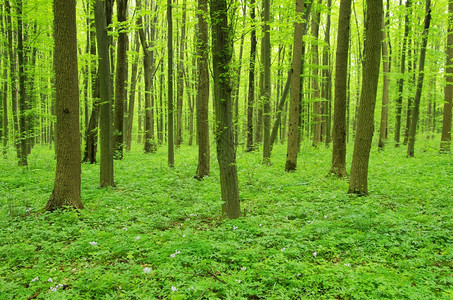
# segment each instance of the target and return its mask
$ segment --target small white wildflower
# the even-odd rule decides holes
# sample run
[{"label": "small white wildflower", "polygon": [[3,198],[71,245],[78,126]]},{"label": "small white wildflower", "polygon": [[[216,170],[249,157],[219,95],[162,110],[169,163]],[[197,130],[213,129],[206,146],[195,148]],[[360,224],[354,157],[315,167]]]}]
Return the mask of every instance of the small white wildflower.
[{"label": "small white wildflower", "polygon": [[189,290],[194,290],[194,287],[192,286],[187,289]]},{"label": "small white wildflower", "polygon": [[187,218],[186,221],[190,221],[190,218]]},{"label": "small white wildflower", "polygon": [[239,229],[238,228],[238,226],[233,225],[233,230]]},{"label": "small white wildflower", "polygon": [[91,244],[89,245],[93,245],[91,246],[97,245],[97,242],[93,241],[89,243]]},{"label": "small white wildflower", "polygon": [[246,271],[247,268],[246,267],[242,267],[241,269],[242,271]]},{"label": "small white wildflower", "polygon": [[141,238],[141,236],[137,236],[136,239],[136,240],[140,240]]},{"label": "small white wildflower", "polygon": [[56,292],[57,290],[57,288],[55,287],[50,287],[50,289],[52,292]]},{"label": "small white wildflower", "polygon": [[33,278],[32,281],[33,282],[40,280],[39,279],[38,275],[37,277]]},{"label": "small white wildflower", "polygon": [[125,227],[121,228],[126,231],[129,230]]},{"label": "small white wildflower", "polygon": [[63,287],[64,285],[60,283],[59,285],[58,283],[58,287]]},{"label": "small white wildflower", "polygon": [[283,248],[279,251],[283,252],[287,249],[285,248]]},{"label": "small white wildflower", "polygon": [[259,227],[262,227],[262,224],[259,224]]},{"label": "small white wildflower", "polygon": [[173,292],[177,291],[177,288],[173,286],[171,286],[171,289]]},{"label": "small white wildflower", "polygon": [[180,251],[176,250],[175,253],[176,254],[180,254]]},{"label": "small white wildflower", "polygon": [[349,263],[345,263],[344,266],[350,267],[352,265]]},{"label": "small white wildflower", "polygon": [[237,280],[236,278],[236,282],[241,283],[243,282],[241,280]]},{"label": "small white wildflower", "polygon": [[151,268],[147,267],[146,266],[143,270],[144,273],[150,273],[151,272]]},{"label": "small white wildflower", "polygon": [[296,275],[298,277],[302,275],[303,274],[299,273]]},{"label": "small white wildflower", "polygon": [[170,257],[172,257],[172,258],[176,256],[175,254],[171,254]]},{"label": "small white wildflower", "polygon": [[53,282],[52,278],[49,278],[47,281],[52,283]]},{"label": "small white wildflower", "polygon": [[185,234],[181,236],[184,238],[187,236]]},{"label": "small white wildflower", "polygon": [[31,210],[32,209],[28,208],[26,209],[26,213],[29,213]]},{"label": "small white wildflower", "polygon": [[315,251],[311,254],[315,257],[317,256],[317,251]]},{"label": "small white wildflower", "polygon": [[309,224],[313,223],[313,221],[309,220],[306,222]]},{"label": "small white wildflower", "polygon": [[195,217],[198,215],[196,214],[190,214],[190,216]]},{"label": "small white wildflower", "polygon": [[326,215],[324,215],[325,220],[328,216]]}]

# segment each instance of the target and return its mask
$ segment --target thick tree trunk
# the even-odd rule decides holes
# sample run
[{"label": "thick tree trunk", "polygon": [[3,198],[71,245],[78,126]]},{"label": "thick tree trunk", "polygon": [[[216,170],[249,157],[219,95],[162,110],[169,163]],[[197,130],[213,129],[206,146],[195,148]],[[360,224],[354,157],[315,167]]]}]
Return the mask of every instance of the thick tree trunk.
[{"label": "thick tree trunk", "polygon": [[207,0],[198,0],[198,13],[197,11],[198,23],[197,61],[198,69],[198,80],[196,104],[197,122],[198,163],[198,165],[195,178],[200,179],[209,175],[210,169],[210,158],[209,135],[209,81],[208,58],[209,49],[208,40],[208,25],[206,19],[208,11],[207,10]]},{"label": "thick tree trunk", "polygon": [[[256,36],[256,28],[254,23],[252,23],[250,52],[249,71],[248,93],[247,102],[247,151],[249,152],[254,150],[254,145],[253,114],[255,102],[255,73],[256,51],[256,47],[257,43]],[[255,0],[251,0],[250,2],[251,20],[255,20]]]},{"label": "thick tree trunk", "polygon": [[45,209],[51,211],[69,206],[79,209],[83,207],[80,194],[81,190],[81,179],[79,119],[79,98],[78,81],[77,48],[76,9],[76,5],[75,0],[54,0],[54,36],[55,44],[54,59],[56,98],[57,123],[56,127],[57,135],[57,162],[54,188],[51,196],[46,205]]},{"label": "thick tree trunk", "polygon": [[299,18],[294,25],[294,39],[293,54],[291,66],[291,75],[290,98],[288,131],[287,154],[285,168],[286,171],[294,171],[297,166],[297,156],[299,148],[299,144],[301,96],[301,81],[303,49],[303,36],[307,27],[306,22],[301,21],[300,17],[304,17],[305,21],[308,20],[309,13],[311,8],[311,1],[304,5],[304,0],[296,0],[296,14]]},{"label": "thick tree trunk", "polygon": [[341,0],[340,5],[340,9],[339,22],[338,26],[339,30],[337,40],[336,60],[335,83],[333,133],[333,143],[331,173],[337,176],[342,177],[347,176],[346,165],[346,136],[347,130],[346,115],[347,101],[348,56],[350,28],[351,6],[351,0]]},{"label": "thick tree trunk", "polygon": [[100,174],[100,187],[113,186],[114,184],[113,150],[113,137],[112,114],[111,78],[110,74],[109,51],[109,39],[107,33],[106,10],[105,3],[101,0],[96,0],[95,7],[95,21],[97,41],[97,45],[99,56],[100,97],[100,143],[101,151]]},{"label": "thick tree trunk", "polygon": [[229,29],[227,4],[226,0],[218,0],[211,2],[212,40],[213,75],[214,81],[214,105],[216,117],[216,126],[217,156],[220,172],[221,194],[223,202],[222,210],[223,216],[233,219],[237,218],[241,215],[239,198],[235,143],[234,142],[234,137],[231,94],[232,90],[230,80],[230,63],[232,55],[232,34]]},{"label": "thick tree trunk", "polygon": [[424,28],[422,36],[422,44],[421,48],[418,75],[416,94],[414,100],[414,105],[412,113],[412,118],[410,128],[408,143],[408,151],[407,153],[408,157],[413,157],[414,155],[415,140],[417,128],[418,118],[419,120],[420,103],[423,84],[424,78],[424,68],[425,62],[426,50],[428,39],[429,28],[431,19],[431,13],[430,0],[426,0],[426,14],[424,22]]},{"label": "thick tree trunk", "polygon": [[124,109],[124,103],[126,99],[125,87],[127,78],[127,49],[128,37],[126,31],[126,27],[122,22],[127,21],[127,0],[117,0],[117,16],[119,24],[118,29],[117,56],[116,78],[115,93],[115,103],[114,126],[114,157],[117,159],[122,159],[123,155],[123,148],[124,138],[123,131]]},{"label": "thick tree trunk", "polygon": [[447,53],[446,64],[446,85],[444,88],[444,99],[442,131],[440,149],[441,153],[446,153],[450,152],[451,142],[452,114],[453,83],[453,1],[449,0],[448,7],[449,17],[448,28],[446,52]]},{"label": "thick tree trunk", "polygon": [[367,22],[365,35],[366,39],[363,72],[362,85],[357,124],[357,129],[353,155],[348,193],[353,193],[361,195],[368,194],[367,182],[369,157],[374,129],[374,114],[379,76],[380,61],[382,41],[381,24],[383,16],[383,3],[379,0],[367,0],[367,14],[366,18]]},{"label": "thick tree trunk", "polygon": [[263,164],[270,164],[271,146],[270,140],[271,112],[270,96],[271,94],[271,54],[270,31],[270,0],[264,0],[263,5],[263,9],[264,23],[263,28],[264,34],[262,42],[263,54],[262,58],[263,64],[263,74],[264,78],[263,85],[263,100],[262,98],[263,104]]}]

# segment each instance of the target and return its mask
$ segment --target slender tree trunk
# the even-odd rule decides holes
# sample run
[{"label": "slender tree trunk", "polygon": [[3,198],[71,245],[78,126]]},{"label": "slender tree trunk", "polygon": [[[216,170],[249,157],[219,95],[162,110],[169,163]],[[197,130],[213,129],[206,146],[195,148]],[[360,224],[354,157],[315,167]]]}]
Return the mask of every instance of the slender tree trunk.
[{"label": "slender tree trunk", "polygon": [[[3,77],[4,79],[2,95],[2,112],[3,110],[2,118],[3,116],[2,125],[2,153],[4,158],[8,157],[7,156],[8,138],[9,131],[8,130],[8,103],[7,99],[8,93],[8,80],[6,80],[8,77],[8,64],[7,66],[8,54],[7,49],[11,48],[10,47],[8,39],[3,39],[3,49],[2,53],[3,63]],[[8,25],[3,15],[3,8],[2,6],[0,15],[1,21],[1,31],[3,38],[8,36],[6,29]]]},{"label": "slender tree trunk", "polygon": [[93,94],[93,101],[91,114],[90,119],[88,125],[86,129],[86,135],[85,133],[86,141],[83,162],[88,162],[92,164],[96,163],[97,145],[98,139],[98,135],[99,113],[100,107],[99,103],[100,99],[99,80],[99,76],[96,75],[93,86],[94,89]]},{"label": "slender tree trunk", "polygon": [[113,148],[112,104],[111,87],[110,65],[109,58],[109,39],[107,35],[106,8],[103,0],[96,0],[95,7],[95,21],[97,41],[97,45],[99,56],[100,97],[100,143],[101,151],[100,174],[100,187],[114,186]]},{"label": "slender tree trunk", "polygon": [[80,195],[81,191],[81,162],[79,124],[79,101],[77,51],[76,6],[75,0],[54,0],[54,38],[55,42],[54,61],[55,76],[57,123],[56,127],[57,135],[57,162],[54,187],[52,194],[46,205],[45,209],[51,211],[67,206],[71,206],[77,209],[83,208]]},{"label": "slender tree trunk", "polygon": [[420,55],[419,67],[416,94],[414,100],[414,105],[412,113],[412,117],[409,135],[408,144],[408,157],[414,157],[415,136],[416,137],[417,124],[419,117],[420,106],[421,94],[423,85],[424,77],[424,70],[426,51],[427,46],[429,29],[431,18],[431,13],[430,0],[426,0],[426,14],[424,22],[424,28],[422,36],[422,43]]},{"label": "slender tree trunk", "polygon": [[330,39],[331,17],[331,1],[333,0],[328,0],[327,5],[327,17],[326,30],[324,42],[325,45],[323,51],[323,82],[322,87],[321,96],[324,100],[323,111],[325,127],[325,143],[327,147],[330,144],[331,140],[331,122],[332,118],[331,101],[332,88],[331,90],[332,82],[331,76],[330,57]]},{"label": "slender tree trunk", "polygon": [[[303,37],[306,27],[306,23],[299,19],[295,22],[293,54],[291,66],[291,81],[290,92],[289,121],[288,130],[287,153],[285,168],[286,171],[294,171],[297,166],[297,155],[299,148],[299,144],[301,95],[301,81],[303,49]],[[308,4],[301,0],[296,0],[296,14],[299,18],[304,16],[305,11],[305,20],[308,20],[309,13],[311,8],[311,0]]]},{"label": "slender tree trunk", "polygon": [[168,62],[168,73],[167,77],[168,83],[167,90],[168,88],[168,102],[167,106],[168,112],[168,158],[168,163],[169,167],[174,167],[174,126],[173,121],[174,117],[173,106],[173,59],[173,33],[172,10],[172,5],[171,0],[167,0],[167,15],[168,29],[167,40]]},{"label": "slender tree trunk", "polygon": [[449,0],[448,7],[449,16],[446,51],[447,55],[446,62],[446,73],[445,75],[447,84],[444,88],[444,101],[443,116],[442,131],[440,149],[441,153],[446,153],[450,152],[451,142],[452,114],[453,83],[453,1]]},{"label": "slender tree trunk", "polygon": [[177,106],[176,135],[175,146],[178,147],[182,144],[182,122],[183,106],[184,84],[184,61],[185,41],[186,29],[185,25],[186,21],[186,0],[183,0],[182,11],[182,22],[180,36],[179,55],[179,59],[177,67]]},{"label": "slender tree trunk", "polygon": [[116,78],[115,93],[115,104],[114,127],[114,157],[117,159],[122,159],[123,155],[123,148],[124,138],[123,131],[124,109],[124,103],[126,99],[125,87],[127,78],[127,48],[128,38],[126,30],[127,26],[123,23],[127,21],[127,0],[117,0],[117,16],[119,24],[118,29],[117,56]]},{"label": "slender tree trunk", "polygon": [[207,0],[198,0],[198,9],[197,13],[198,21],[197,63],[198,67],[198,87],[196,103],[197,125],[198,160],[198,166],[195,178],[200,179],[209,175],[210,169],[210,158],[209,135],[209,81],[208,58],[209,47],[208,42],[208,25],[206,19],[208,13],[207,6]]},{"label": "slender tree trunk", "polygon": [[[404,136],[403,145],[407,145],[409,137],[412,118],[414,104],[413,103],[413,93],[414,89],[413,88],[415,84],[416,78],[416,50],[411,47],[408,48],[410,48],[409,53],[410,53],[412,49],[413,51],[412,55],[409,55],[409,60],[412,62],[409,62],[408,67],[408,74],[412,75],[412,80],[409,81],[409,85],[410,89],[409,95],[407,103],[406,116],[406,124],[404,132]],[[409,45],[411,45],[411,43],[409,38]]]},{"label": "slender tree trunk", "polygon": [[126,140],[126,151],[130,151],[132,142],[132,131],[134,115],[135,107],[135,103],[138,69],[138,61],[139,51],[140,45],[138,32],[135,36],[135,53],[134,58],[132,63],[131,80],[129,95],[129,104],[127,121]]},{"label": "slender tree trunk", "polygon": [[230,63],[232,55],[232,37],[229,29],[227,4],[226,0],[211,1],[210,10],[212,26],[212,51],[213,67],[215,112],[216,116],[216,126],[217,156],[220,172],[221,193],[223,202],[222,210],[223,216],[233,219],[237,218],[241,215],[239,198],[235,143],[234,142],[234,137],[231,94],[232,90],[230,80]]},{"label": "slender tree trunk", "polygon": [[361,195],[368,195],[367,181],[369,160],[369,156],[374,129],[374,114],[379,76],[380,58],[382,42],[381,24],[383,16],[383,3],[379,0],[367,0],[367,14],[366,19],[367,21],[365,33],[366,39],[363,71],[362,90],[360,99],[356,133],[348,193],[353,193]]},{"label": "slender tree trunk", "polygon": [[[243,32],[240,39],[240,46],[238,62],[237,74],[236,81],[234,85],[234,89],[232,94],[233,96],[234,118],[233,122],[234,124],[234,130],[235,144],[237,148],[239,141],[239,134],[240,130],[239,121],[239,90],[241,77],[242,65],[243,56],[244,44],[245,33]],[[244,1],[244,3],[242,6],[242,11],[243,21],[242,25],[244,30],[246,23],[246,18],[247,6]]]},{"label": "slender tree trunk", "polygon": [[275,142],[281,122],[281,118],[282,112],[284,109],[289,92],[291,79],[291,72],[288,72],[288,74],[284,89],[277,107],[276,117],[272,128],[270,140],[271,146],[271,151],[273,146]]},{"label": "slender tree trunk", "polygon": [[263,91],[263,136],[263,164],[270,164],[271,146],[270,140],[271,112],[270,96],[271,94],[271,54],[270,31],[270,0],[264,0],[263,5],[263,9],[264,23],[263,27],[264,35],[262,42],[263,54],[262,61],[263,59],[263,74],[264,78]]},{"label": "slender tree trunk", "polygon": [[[390,41],[386,36],[387,28],[385,20],[383,18],[382,25],[382,33],[383,39],[382,49],[383,67],[383,81],[382,104],[380,123],[378,148],[381,150],[385,147],[385,141],[387,137],[387,131],[388,111],[389,91],[390,79],[389,81],[390,65],[390,59],[388,51],[388,46]],[[390,9],[387,7],[387,11]]]},{"label": "slender tree trunk", "polygon": [[346,165],[346,137],[347,125],[346,121],[347,95],[348,54],[349,44],[351,8],[351,0],[341,0],[340,5],[340,9],[339,22],[338,26],[339,30],[337,39],[336,62],[335,85],[334,117],[333,126],[333,143],[331,173],[337,176],[342,177],[347,176]]},{"label": "slender tree trunk", "polygon": [[[254,23],[252,23],[250,52],[249,71],[248,93],[247,102],[247,151],[249,152],[254,150],[254,144],[253,137],[254,139],[253,120],[253,114],[255,102],[255,73],[256,51],[256,47],[257,43],[256,36],[256,27]],[[250,6],[251,20],[256,20],[255,11],[255,0],[250,0]]]},{"label": "slender tree trunk", "polygon": [[28,166],[27,155],[28,157],[27,149],[28,145],[27,144],[28,139],[27,132],[26,116],[27,112],[26,95],[26,82],[25,71],[24,67],[25,63],[24,59],[25,51],[23,44],[23,23],[22,4],[22,0],[18,0],[17,5],[17,20],[18,50],[19,78],[19,132],[20,154],[18,162],[19,166]]},{"label": "slender tree trunk", "polygon": [[[312,57],[313,71],[312,85],[313,111],[313,146],[316,147],[322,142],[322,103],[320,97],[320,91],[318,82],[319,70],[319,55],[318,46],[320,15],[320,10],[318,9],[312,14],[311,29],[311,34],[313,38],[312,51]],[[322,0],[318,1],[318,5],[321,5]]]}]

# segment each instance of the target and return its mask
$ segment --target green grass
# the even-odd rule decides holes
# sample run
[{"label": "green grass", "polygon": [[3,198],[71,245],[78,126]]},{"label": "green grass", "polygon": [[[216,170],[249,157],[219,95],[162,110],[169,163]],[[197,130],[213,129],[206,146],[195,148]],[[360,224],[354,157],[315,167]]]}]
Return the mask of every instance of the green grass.
[{"label": "green grass", "polygon": [[53,189],[55,164],[52,151],[38,145],[29,158],[30,167],[23,169],[16,167],[15,161],[0,159],[0,299],[133,299],[447,299],[453,299],[452,229],[453,225],[453,156],[437,154],[435,142],[421,141],[414,159],[405,158],[405,148],[394,149],[391,145],[383,152],[372,151],[369,175],[369,198],[347,195],[348,181],[325,175],[329,171],[331,150],[304,145],[299,156],[298,170],[293,173],[284,173],[285,147],[279,146],[274,149],[271,166],[260,165],[261,153],[237,152],[241,205],[245,216],[237,220],[220,220],[221,203],[217,163],[213,156],[211,176],[200,182],[193,179],[196,169],[196,147],[184,146],[176,152],[176,167],[168,170],[164,146],[156,154],[146,155],[137,150],[126,154],[124,160],[115,162],[116,188],[99,189],[99,165],[82,165],[82,200],[86,208],[80,212],[72,211],[40,213]]}]

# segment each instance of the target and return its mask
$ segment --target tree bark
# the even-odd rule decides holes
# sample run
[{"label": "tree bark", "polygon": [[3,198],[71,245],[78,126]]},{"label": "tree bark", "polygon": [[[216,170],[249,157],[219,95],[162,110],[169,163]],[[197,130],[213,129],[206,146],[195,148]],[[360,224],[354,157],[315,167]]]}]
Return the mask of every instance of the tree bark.
[{"label": "tree bark", "polygon": [[127,121],[126,138],[126,151],[130,151],[132,142],[132,131],[135,108],[136,88],[137,84],[138,64],[139,49],[140,47],[139,37],[138,32],[135,36],[135,53],[134,58],[132,64],[131,79],[129,95],[129,104]]},{"label": "tree bark", "polygon": [[109,39],[107,33],[106,10],[104,1],[100,0],[96,0],[95,7],[95,21],[97,41],[97,45],[99,56],[100,97],[100,144],[101,150],[100,173],[100,187],[113,186],[114,184],[113,150],[113,137],[112,114],[111,78],[110,73],[109,50]]},{"label": "tree bark", "polygon": [[333,133],[333,139],[332,162],[330,173],[340,177],[347,177],[346,164],[346,136],[347,126],[346,119],[347,97],[348,52],[349,46],[350,25],[351,11],[351,0],[341,0],[340,5],[340,9],[339,22],[338,26],[339,30],[337,40],[336,60],[335,83]]},{"label": "tree bark", "polygon": [[296,16],[300,19],[295,22],[293,54],[291,66],[291,76],[290,99],[288,133],[287,150],[287,154],[285,168],[286,171],[294,171],[297,166],[297,155],[299,148],[300,115],[301,97],[301,78],[302,66],[303,42],[303,36],[307,27],[306,22],[302,22],[301,18],[303,18],[305,13],[305,20],[308,20],[308,16],[311,8],[311,1],[305,5],[303,0],[296,0]]},{"label": "tree bark", "polygon": [[197,15],[198,19],[197,52],[198,80],[196,104],[197,122],[198,163],[198,165],[195,178],[200,179],[209,175],[210,169],[210,158],[209,135],[209,81],[208,58],[208,53],[209,49],[208,42],[208,25],[206,19],[208,13],[206,0],[198,0],[198,8]]},{"label": "tree bark", "polygon": [[57,121],[56,126],[57,141],[58,145],[56,154],[57,160],[54,188],[52,194],[45,207],[46,210],[51,211],[69,206],[79,209],[83,208],[80,195],[81,189],[81,163],[79,124],[79,96],[78,81],[77,48],[76,9],[76,4],[75,0],[54,0],[54,38],[55,44],[54,59]]},{"label": "tree bark", "polygon": [[262,42],[263,54],[262,58],[263,64],[263,74],[264,78],[263,87],[263,100],[262,98],[263,104],[263,164],[270,164],[271,146],[270,142],[271,110],[270,98],[271,92],[271,54],[270,31],[270,0],[263,0],[263,18],[264,23],[263,28],[264,34]]},{"label": "tree bark", "polygon": [[[383,73],[383,82],[382,103],[380,123],[378,148],[381,150],[385,147],[385,141],[387,137],[388,108],[389,94],[389,88],[390,82],[389,78],[390,66],[390,58],[388,48],[390,41],[386,36],[388,28],[385,20],[383,18],[382,25],[382,31],[383,41],[382,45]],[[389,11],[389,7],[387,7],[387,11]]]},{"label": "tree bark", "polygon": [[420,105],[421,95],[423,86],[424,76],[424,71],[426,52],[430,22],[431,20],[431,13],[430,0],[426,0],[426,7],[425,11],[426,13],[424,23],[424,29],[422,35],[422,42],[420,56],[417,85],[416,94],[414,100],[414,108],[413,106],[408,143],[408,151],[407,153],[408,157],[413,157],[414,155],[415,140],[418,120],[419,119]]},{"label": "tree bark", "polygon": [[[313,146],[316,147],[322,142],[322,127],[323,123],[322,112],[322,105],[323,103],[320,98],[320,91],[318,82],[319,70],[319,53],[318,46],[320,15],[320,10],[318,9],[312,14],[311,27],[311,34],[313,38],[312,51],[312,63],[313,67],[312,74],[313,75],[312,82],[312,88],[313,112]],[[321,5],[322,0],[318,1],[318,5]]]},{"label": "tree bark", "polygon": [[228,12],[226,0],[217,0],[211,2],[210,12],[211,16],[212,34],[212,51],[214,87],[214,97],[216,120],[215,133],[217,144],[217,157],[219,165],[220,173],[221,194],[223,202],[222,211],[223,216],[228,218],[235,219],[241,216],[239,197],[236,158],[236,154],[232,116],[232,103],[231,94],[232,90],[230,80],[230,63],[232,55],[232,35],[228,21]]},{"label": "tree bark", "polygon": [[167,0],[167,13],[168,31],[167,35],[168,67],[168,73],[167,77],[168,83],[167,90],[168,88],[168,102],[167,106],[168,112],[168,150],[168,163],[169,167],[174,167],[174,131],[173,92],[173,81],[174,83],[173,74],[173,32],[172,9],[172,4],[171,0]]},{"label": "tree bark", "polygon": [[447,55],[446,62],[446,85],[444,88],[444,103],[443,114],[442,131],[440,149],[441,153],[446,153],[450,152],[451,142],[452,114],[453,83],[453,1],[449,0],[448,5],[448,10],[449,14],[448,21],[447,45],[446,51]]},{"label": "tree bark", "polygon": [[[247,151],[249,152],[254,150],[254,144],[253,137],[254,139],[253,124],[253,114],[255,102],[255,73],[256,51],[256,47],[257,43],[256,36],[256,27],[254,22],[250,25],[252,26],[250,39],[251,39],[250,51],[249,72],[248,92],[247,103]],[[251,20],[255,21],[255,0],[250,0],[250,8]]]},{"label": "tree bark", "polygon": [[26,116],[27,112],[26,95],[26,81],[24,65],[25,65],[24,57],[25,51],[23,44],[23,21],[22,4],[22,0],[18,0],[17,5],[17,26],[18,50],[19,91],[19,134],[20,154],[18,162],[18,166],[27,166],[28,164],[27,158],[28,154],[27,149],[28,145],[27,144],[28,139],[27,126],[27,120]]},{"label": "tree bark", "polygon": [[[3,39],[3,47],[2,56],[4,61],[3,66],[3,78],[5,79],[3,84],[2,99],[2,112],[3,110],[2,119],[2,153],[4,158],[7,158],[8,136],[9,133],[8,128],[8,103],[7,99],[8,93],[8,80],[6,80],[8,75],[8,64],[7,66],[8,54],[7,49],[11,48],[10,47],[8,39]],[[3,7],[2,7],[0,16],[1,20],[1,32],[3,37],[8,36],[6,29],[8,25],[3,15]]]},{"label": "tree bark", "polygon": [[331,0],[328,0],[327,5],[327,20],[325,37],[324,42],[325,45],[323,51],[323,79],[321,95],[322,99],[324,100],[323,111],[325,127],[325,134],[324,132],[325,140],[325,145],[328,146],[331,142],[331,126],[332,112],[331,107],[332,81],[331,77],[330,54],[330,39],[331,17]]},{"label": "tree bark", "polygon": [[180,35],[179,52],[179,58],[177,68],[177,106],[176,135],[175,146],[178,147],[182,144],[182,122],[183,106],[184,84],[184,61],[185,41],[186,29],[185,25],[186,21],[186,0],[183,0],[182,9],[182,22]]},{"label": "tree bark", "polygon": [[114,157],[117,159],[123,159],[123,148],[124,138],[123,131],[124,109],[124,104],[126,97],[125,88],[127,77],[127,48],[128,38],[124,22],[127,20],[127,0],[117,0],[117,16],[119,24],[118,28],[117,57],[116,77],[115,94],[115,103],[114,126]]},{"label": "tree bark", "polygon": [[379,0],[367,0],[366,29],[365,33],[366,39],[365,50],[365,59],[363,69],[362,88],[357,119],[357,129],[353,155],[348,193],[353,193],[361,195],[368,195],[367,179],[368,173],[369,157],[374,128],[374,114],[379,76],[380,60],[382,41],[381,24],[383,16],[383,3]]}]

